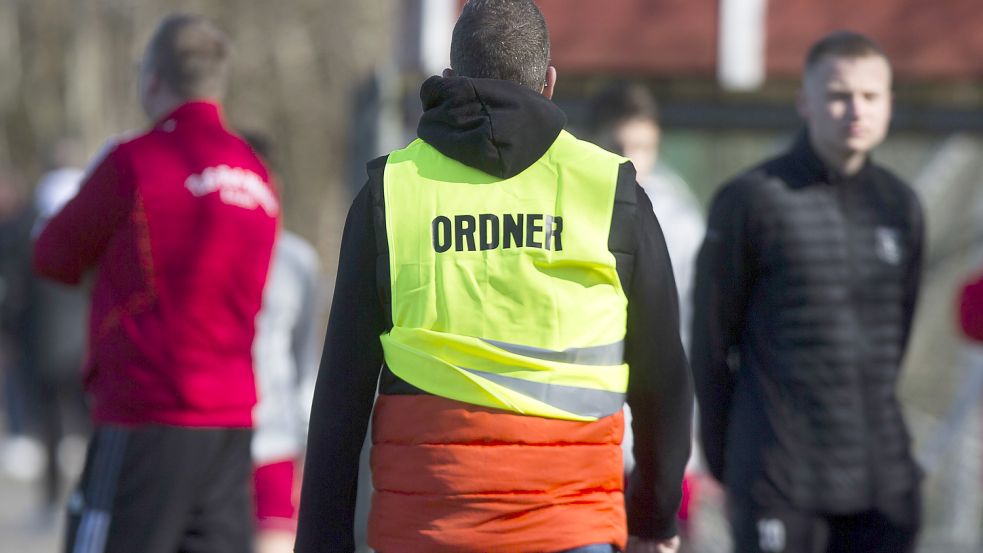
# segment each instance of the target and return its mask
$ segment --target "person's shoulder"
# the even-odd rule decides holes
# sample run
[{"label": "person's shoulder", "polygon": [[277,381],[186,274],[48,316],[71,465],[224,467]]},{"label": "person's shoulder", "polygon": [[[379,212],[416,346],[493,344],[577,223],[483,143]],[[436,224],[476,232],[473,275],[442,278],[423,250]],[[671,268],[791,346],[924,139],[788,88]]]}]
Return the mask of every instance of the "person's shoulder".
[{"label": "person's shoulder", "polygon": [[371,177],[374,172],[380,172],[384,170],[389,158],[389,154],[385,154],[387,155],[380,156],[371,160],[366,163],[366,170]]},{"label": "person's shoulder", "polygon": [[363,200],[371,202],[376,207],[382,208],[384,204],[384,181],[385,169],[390,158],[391,154],[387,154],[373,159],[366,163],[366,171],[367,181],[356,196],[356,202]]},{"label": "person's shoulder", "polygon": [[661,225],[674,237],[701,238],[705,227],[706,218],[702,205],[682,178],[668,168],[657,166],[655,170],[638,180],[644,196],[647,197]]},{"label": "person's shoulder", "polygon": [[223,127],[222,130],[225,140],[221,147],[221,155],[229,158],[230,163],[253,171],[260,175],[264,181],[271,184],[271,169],[269,163],[249,142],[246,138],[239,134]]},{"label": "person's shoulder", "polygon": [[868,186],[873,186],[876,190],[881,203],[889,209],[915,216],[921,211],[921,201],[917,192],[911,184],[886,167],[872,161],[869,168]]},{"label": "person's shoulder", "polygon": [[319,265],[319,257],[315,249],[312,244],[300,236],[284,229],[281,229],[278,239],[278,247],[298,264],[304,267],[315,268]]},{"label": "person's shoulder", "polygon": [[798,167],[792,150],[787,150],[769,157],[735,175],[720,187],[721,192],[727,190],[728,194],[735,195],[753,196],[766,194],[777,186],[782,187],[796,174]]},{"label": "person's shoulder", "polygon": [[638,182],[651,197],[671,198],[672,203],[682,206],[686,209],[700,211],[699,201],[686,181],[675,171],[665,164],[659,163],[648,175],[639,177]]},{"label": "person's shoulder", "polygon": [[563,148],[566,157],[579,163],[590,164],[601,158],[621,164],[629,160],[622,156],[609,151],[594,143],[578,138],[568,131],[562,130],[559,134],[554,142],[554,148],[558,146]]},{"label": "person's shoulder", "polygon": [[148,128],[139,128],[126,130],[111,138],[107,142],[108,145],[112,145],[118,150],[132,152],[138,152],[143,148],[154,147],[159,141],[160,136],[166,134],[158,128],[152,126]]},{"label": "person's shoulder", "polygon": [[134,164],[134,160],[139,158],[143,147],[141,142],[145,140],[148,133],[138,130],[131,130],[112,136],[101,145],[90,159],[82,171],[81,183],[87,182],[102,169],[107,168],[116,174],[125,173]]},{"label": "person's shoulder", "polygon": [[72,167],[61,167],[48,172],[43,175],[36,186],[34,192],[34,206],[39,215],[43,217],[51,217],[56,213],[72,198],[76,195],[85,176],[85,170]]},{"label": "person's shoulder", "polygon": [[873,179],[875,179],[878,185],[886,187],[893,191],[910,196],[916,195],[914,189],[909,182],[898,175],[892,170],[876,162],[870,162],[870,172]]},{"label": "person's shoulder", "polygon": [[124,157],[130,155],[135,151],[139,151],[147,142],[151,133],[150,131],[138,129],[131,129],[110,137],[100,147],[93,159],[93,164],[97,164],[105,159],[113,157]]},{"label": "person's shoulder", "polygon": [[742,171],[724,182],[717,191],[712,204],[725,203],[733,205],[753,202],[758,197],[763,194],[769,182],[775,178],[776,158],[765,161]]}]

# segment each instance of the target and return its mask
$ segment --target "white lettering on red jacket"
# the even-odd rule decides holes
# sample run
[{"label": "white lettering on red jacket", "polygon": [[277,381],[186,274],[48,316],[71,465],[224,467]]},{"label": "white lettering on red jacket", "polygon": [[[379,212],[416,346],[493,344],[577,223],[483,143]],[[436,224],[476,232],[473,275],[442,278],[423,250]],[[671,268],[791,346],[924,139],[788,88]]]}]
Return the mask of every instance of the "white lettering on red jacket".
[{"label": "white lettering on red jacket", "polygon": [[226,165],[206,168],[199,174],[193,174],[186,179],[185,186],[194,196],[199,197],[218,191],[222,202],[231,205],[248,209],[254,209],[258,206],[262,207],[268,216],[275,217],[279,211],[278,201],[261,177],[246,169],[230,167]]}]

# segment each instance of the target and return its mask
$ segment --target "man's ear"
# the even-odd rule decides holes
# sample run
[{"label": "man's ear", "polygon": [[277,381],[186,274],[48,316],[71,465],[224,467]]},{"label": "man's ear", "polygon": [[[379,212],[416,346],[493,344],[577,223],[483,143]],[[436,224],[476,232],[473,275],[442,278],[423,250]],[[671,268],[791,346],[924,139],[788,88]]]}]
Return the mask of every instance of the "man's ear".
[{"label": "man's ear", "polygon": [[557,79],[557,72],[555,66],[548,66],[545,77],[545,84],[541,94],[548,99],[551,99],[553,95],[555,86]]},{"label": "man's ear", "polygon": [[450,68],[445,68],[442,73],[443,78],[448,78],[456,76],[456,74],[454,70]]}]

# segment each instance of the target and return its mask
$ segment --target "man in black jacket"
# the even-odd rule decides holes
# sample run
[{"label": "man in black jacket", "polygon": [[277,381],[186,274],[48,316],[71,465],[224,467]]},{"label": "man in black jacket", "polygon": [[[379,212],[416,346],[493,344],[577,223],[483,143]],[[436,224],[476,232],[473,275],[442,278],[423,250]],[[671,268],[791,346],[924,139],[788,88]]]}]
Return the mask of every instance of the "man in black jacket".
[{"label": "man in black jacket", "polygon": [[[674,552],[678,547],[675,521],[683,469],[688,456],[692,390],[678,329],[678,301],[663,234],[630,163],[570,137],[563,129],[566,117],[549,99],[556,81],[544,19],[531,0],[473,0],[466,5],[455,29],[451,50],[452,69],[423,83],[421,94],[425,110],[418,127],[420,141],[368,165],[368,182],[355,199],[345,225],[333,304],[314,398],[296,544],[297,553],[351,551],[359,452],[374,403],[372,472],[375,488],[369,526],[369,546],[383,551],[474,552],[613,551],[631,533],[628,551]],[[571,296],[566,289],[553,291],[530,285],[535,274],[596,284],[574,289],[601,291],[620,282],[627,304],[623,346],[616,359],[629,365],[626,395],[634,413],[636,470],[625,499],[621,494],[620,398],[612,414],[582,421],[554,419],[456,399],[431,382],[410,383],[413,366],[399,366],[390,349],[398,330],[406,333],[409,290],[393,283],[392,275],[422,274],[416,289],[433,289],[433,309],[452,326],[462,317],[498,328],[522,328],[525,320],[538,320],[544,329],[564,323],[591,333],[605,324],[574,317],[561,321],[545,296],[564,300]],[[496,197],[505,213],[534,213],[542,198],[563,217],[562,252],[558,224],[544,243],[501,240],[466,233],[464,213],[500,213],[479,200],[511,183],[532,187]],[[585,219],[562,209],[575,192],[562,195],[600,160],[612,169],[596,187],[612,192],[611,202],[593,206],[603,217],[597,251],[604,264],[555,262],[578,247]],[[504,317],[493,303],[478,311],[447,281],[426,276],[446,269],[455,275],[483,272],[474,297],[514,298],[514,316]],[[466,181],[475,200],[434,219],[432,245],[430,224],[407,225],[410,214],[441,205]],[[499,278],[494,270],[507,256],[523,260],[525,270]],[[564,357],[573,348],[532,345],[525,354]],[[561,142],[592,153],[593,159],[553,153]],[[421,191],[413,201],[391,201],[399,189],[412,185]],[[458,226],[455,235],[439,233],[441,219]],[[597,473],[614,476],[600,486],[586,485]],[[605,375],[583,358],[583,374]],[[450,329],[429,332],[435,340],[449,340]],[[432,162],[444,171],[405,170]],[[527,237],[546,227],[529,222]],[[553,387],[558,398],[576,386]],[[466,259],[452,269],[442,259]],[[418,241],[418,248],[398,248],[410,239]],[[578,450],[587,454],[571,472]],[[392,261],[418,255],[413,264]],[[607,443],[594,444],[596,429]],[[571,477],[555,488],[560,473]],[[448,350],[413,350],[436,355]],[[490,459],[511,452],[500,464]],[[494,478],[504,469],[510,477]]]},{"label": "man in black jacket", "polygon": [[912,550],[919,523],[919,471],[910,453],[910,439],[895,390],[918,292],[923,230],[921,207],[913,191],[894,175],[872,162],[868,153],[884,139],[891,115],[891,69],[883,51],[866,36],[838,31],[817,42],[808,53],[798,108],[808,128],[789,151],[746,172],[725,185],[713,202],[696,275],[692,362],[701,415],[701,437],[711,471],[726,487],[734,536],[739,552],[810,552],[819,540],[828,552],[899,552]]}]

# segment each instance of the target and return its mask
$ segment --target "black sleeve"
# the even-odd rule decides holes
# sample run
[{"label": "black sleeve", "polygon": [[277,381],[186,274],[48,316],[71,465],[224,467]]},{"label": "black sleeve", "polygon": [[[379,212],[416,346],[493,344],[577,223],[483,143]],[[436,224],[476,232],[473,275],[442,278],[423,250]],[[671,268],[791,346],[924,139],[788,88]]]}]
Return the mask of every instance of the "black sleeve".
[{"label": "black sleeve", "polygon": [[[633,216],[625,219],[631,226],[631,234],[635,242],[633,267],[626,292],[628,299],[628,312],[625,356],[630,368],[627,400],[633,414],[634,452],[636,463],[627,487],[626,498],[628,529],[631,535],[648,539],[667,539],[677,534],[676,518],[681,498],[682,476],[690,454],[693,407],[692,383],[679,333],[678,298],[671,265],[663,233],[647,196],[634,180],[634,169],[630,170],[629,190],[635,195]],[[625,218],[616,206],[615,216]]]},{"label": "black sleeve", "polygon": [[347,218],[342,241],[337,278],[326,336],[314,395],[300,505],[295,551],[299,553],[354,551],[353,529],[360,451],[365,437],[383,356],[379,335],[384,331],[386,319],[376,285],[376,247],[370,185],[365,185],[354,201]]},{"label": "black sleeve", "polygon": [[701,442],[710,472],[719,481],[723,481],[725,441],[733,388],[733,377],[728,358],[737,348],[743,323],[750,284],[747,233],[747,202],[743,187],[732,184],[725,187],[713,202],[710,211],[706,236],[698,256],[694,290],[694,313],[692,331],[691,361],[700,414],[699,418]]},{"label": "black sleeve", "polygon": [[902,351],[906,351],[919,294],[923,261],[924,221],[922,206],[916,194],[908,188],[909,199],[908,214],[910,255],[903,285],[904,296],[902,329],[903,333]]}]

